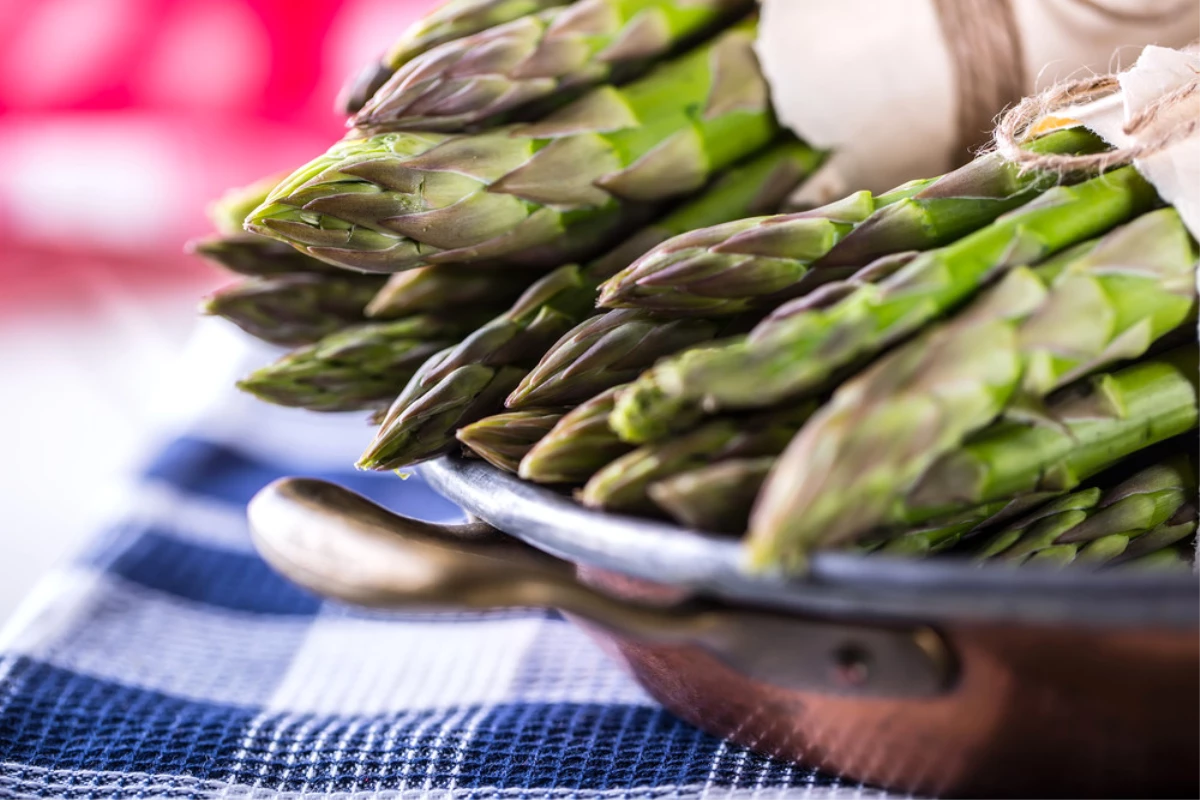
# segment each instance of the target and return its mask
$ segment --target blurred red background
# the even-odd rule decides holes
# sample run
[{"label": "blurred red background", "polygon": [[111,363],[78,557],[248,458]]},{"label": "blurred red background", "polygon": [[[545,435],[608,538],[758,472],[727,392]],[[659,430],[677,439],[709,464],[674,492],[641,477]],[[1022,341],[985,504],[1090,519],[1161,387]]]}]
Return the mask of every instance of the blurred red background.
[{"label": "blurred red background", "polygon": [[224,190],[309,159],[342,134],[342,118],[333,111],[336,94],[344,79],[381,52],[412,19],[432,4],[431,0],[0,0],[0,269],[0,306],[60,304],[87,294],[98,285],[137,290],[220,282],[218,274],[182,253],[183,242],[208,230],[203,207]]}]

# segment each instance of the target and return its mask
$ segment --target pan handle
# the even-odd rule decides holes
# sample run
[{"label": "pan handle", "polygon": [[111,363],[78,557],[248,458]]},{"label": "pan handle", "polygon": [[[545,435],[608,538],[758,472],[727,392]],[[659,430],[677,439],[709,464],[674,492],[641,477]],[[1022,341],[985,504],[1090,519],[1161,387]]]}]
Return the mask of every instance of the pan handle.
[{"label": "pan handle", "polygon": [[318,594],[356,605],[395,609],[458,610],[532,607],[561,609],[617,636],[654,644],[698,646],[745,675],[784,688],[868,696],[932,696],[948,691],[955,677],[955,664],[942,637],[925,626],[878,626],[814,620],[795,615],[736,609],[697,601],[665,609],[630,605],[577,582],[573,567],[481,523],[441,525],[405,518],[335,484],[306,478],[284,478],[262,489],[248,506],[251,529],[258,551],[278,572]]}]

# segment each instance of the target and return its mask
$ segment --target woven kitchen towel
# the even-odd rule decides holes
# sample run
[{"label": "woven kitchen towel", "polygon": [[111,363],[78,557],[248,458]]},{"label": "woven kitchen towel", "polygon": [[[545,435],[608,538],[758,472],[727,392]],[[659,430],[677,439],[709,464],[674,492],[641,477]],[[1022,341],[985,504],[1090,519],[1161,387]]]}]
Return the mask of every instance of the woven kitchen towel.
[{"label": "woven kitchen towel", "polygon": [[[367,613],[320,600],[275,575],[250,547],[243,507],[256,490],[280,475],[303,474],[330,478],[408,514],[430,520],[459,519],[460,512],[417,480],[342,471],[339,447],[358,446],[367,433],[360,420],[319,421],[249,403],[221,389],[199,405],[187,434],[170,441],[151,461],[121,515],[76,562],[46,579],[0,636],[0,797],[741,797],[879,795],[877,791],[762,757],[709,736],[665,713],[575,629],[551,612],[531,611],[449,615]],[[207,353],[221,363],[238,362],[224,345]],[[191,374],[223,381],[191,361]]]}]

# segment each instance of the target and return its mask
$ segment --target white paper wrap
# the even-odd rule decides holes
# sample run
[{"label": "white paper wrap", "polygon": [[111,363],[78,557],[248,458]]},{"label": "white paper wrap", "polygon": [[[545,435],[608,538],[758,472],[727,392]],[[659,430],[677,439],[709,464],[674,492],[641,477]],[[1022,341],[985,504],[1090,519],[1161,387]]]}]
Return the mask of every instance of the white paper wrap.
[{"label": "white paper wrap", "polygon": [[[1061,112],[1062,116],[1078,120],[1118,149],[1139,145],[1186,119],[1200,119],[1200,91],[1159,112],[1157,125],[1150,125],[1144,131],[1130,135],[1124,132],[1128,121],[1137,114],[1170,93],[1200,79],[1200,51],[1171,49],[1151,45],[1143,51],[1133,67],[1118,76],[1122,92],[1098,101]],[[1160,152],[1135,159],[1134,164],[1165,200],[1174,205],[1192,234],[1200,239],[1200,128]]]},{"label": "white paper wrap", "polygon": [[[934,0],[763,0],[758,49],[780,119],[812,145],[835,150],[819,187],[822,197],[859,189],[884,191],[908,180],[937,175],[950,169],[958,159],[958,91],[954,57],[945,41]],[[1022,94],[1031,94],[1061,80],[1114,71],[1149,44],[1183,47],[1200,34],[1200,1],[1184,0],[1092,0],[1112,13],[1104,13],[1079,0],[1011,0],[1027,82]],[[1147,18],[1141,22],[1129,22],[1127,14]]]}]

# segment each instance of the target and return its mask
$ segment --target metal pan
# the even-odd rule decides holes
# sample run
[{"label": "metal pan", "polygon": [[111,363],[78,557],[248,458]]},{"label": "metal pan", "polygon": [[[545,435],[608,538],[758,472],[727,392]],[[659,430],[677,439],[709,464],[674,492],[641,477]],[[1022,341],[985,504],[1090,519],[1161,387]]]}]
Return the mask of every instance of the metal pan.
[{"label": "metal pan", "polygon": [[758,750],[899,791],[953,796],[1198,796],[1200,782],[1200,586],[1194,576],[975,567],[946,559],[912,561],[831,553],[818,555],[804,580],[750,574],[742,569],[739,543],[659,523],[596,513],[474,460],[442,459],[419,468],[426,481],[481,522],[443,527],[403,518],[330,483],[289,478],[264,489],[250,505],[251,525],[261,552],[279,571],[317,592],[354,603],[389,608],[495,608],[529,606],[557,608],[585,629],[669,710],[700,727]]}]

